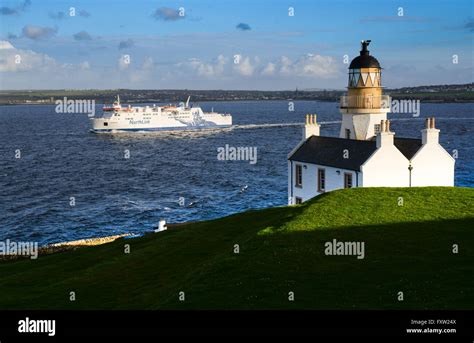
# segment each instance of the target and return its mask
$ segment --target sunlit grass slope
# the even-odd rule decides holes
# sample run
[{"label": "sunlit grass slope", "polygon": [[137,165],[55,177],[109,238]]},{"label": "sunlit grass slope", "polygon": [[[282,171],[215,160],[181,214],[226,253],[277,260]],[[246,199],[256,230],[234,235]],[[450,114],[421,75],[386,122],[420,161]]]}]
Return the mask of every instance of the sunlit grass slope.
[{"label": "sunlit grass slope", "polygon": [[[32,308],[49,309],[381,309],[465,309],[474,307],[474,188],[359,188],[331,192],[298,206],[252,211],[215,220],[182,225],[161,233],[133,239],[121,239],[108,244],[40,257],[36,260],[5,261],[0,263],[0,309]],[[334,239],[341,241],[365,242],[365,259],[358,259],[354,256],[325,256],[325,243]],[[130,244],[130,254],[124,253],[124,244]],[[70,301],[70,291],[75,292],[76,300]],[[403,292],[404,301],[398,301],[398,292]],[[458,254],[453,253],[453,244],[458,244]],[[179,292],[184,292],[184,301],[179,301]],[[294,301],[289,301],[289,291],[294,293]],[[234,253],[236,243],[241,251]]]}]

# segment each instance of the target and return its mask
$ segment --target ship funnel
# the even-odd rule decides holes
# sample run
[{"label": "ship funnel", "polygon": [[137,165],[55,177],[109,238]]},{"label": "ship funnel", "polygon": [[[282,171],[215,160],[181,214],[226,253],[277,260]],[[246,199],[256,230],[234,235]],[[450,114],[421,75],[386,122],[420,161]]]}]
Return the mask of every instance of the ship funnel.
[{"label": "ship funnel", "polygon": [[186,103],[186,108],[190,108],[189,107],[190,96],[188,96]]}]

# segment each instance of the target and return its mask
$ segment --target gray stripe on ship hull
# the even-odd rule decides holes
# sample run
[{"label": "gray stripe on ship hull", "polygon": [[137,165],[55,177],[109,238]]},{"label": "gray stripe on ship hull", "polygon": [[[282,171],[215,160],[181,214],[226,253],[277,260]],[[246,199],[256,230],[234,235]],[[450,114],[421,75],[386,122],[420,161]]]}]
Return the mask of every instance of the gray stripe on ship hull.
[{"label": "gray stripe on ship hull", "polygon": [[101,132],[132,132],[145,131],[149,132],[160,131],[185,131],[200,130],[220,128],[228,128],[232,126],[230,125],[214,125],[216,126],[211,126],[181,127],[159,128],[134,128],[112,129],[91,129],[92,132],[100,133]]}]

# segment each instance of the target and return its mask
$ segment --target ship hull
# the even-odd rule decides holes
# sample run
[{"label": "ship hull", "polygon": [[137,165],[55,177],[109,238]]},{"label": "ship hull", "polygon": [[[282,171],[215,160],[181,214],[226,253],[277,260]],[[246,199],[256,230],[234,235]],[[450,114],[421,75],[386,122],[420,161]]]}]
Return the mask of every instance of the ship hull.
[{"label": "ship hull", "polygon": [[203,126],[191,126],[169,127],[152,127],[144,128],[146,127],[138,128],[122,128],[100,129],[91,129],[91,132],[96,133],[108,133],[131,132],[155,132],[178,131],[189,131],[206,130],[210,130],[220,128],[228,128],[232,126],[231,124],[227,124],[223,125]]}]

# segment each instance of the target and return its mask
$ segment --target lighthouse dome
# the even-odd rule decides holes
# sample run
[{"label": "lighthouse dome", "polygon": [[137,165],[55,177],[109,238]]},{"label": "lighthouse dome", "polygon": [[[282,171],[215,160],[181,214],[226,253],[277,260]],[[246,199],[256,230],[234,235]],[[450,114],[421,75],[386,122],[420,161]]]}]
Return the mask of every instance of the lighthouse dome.
[{"label": "lighthouse dome", "polygon": [[367,41],[362,41],[362,50],[360,51],[360,55],[354,58],[351,63],[349,67],[349,69],[374,68],[381,68],[379,63],[377,59],[375,57],[371,56],[368,49],[367,48],[369,44],[372,41],[368,40],[365,40]]},{"label": "lighthouse dome", "polygon": [[348,69],[374,68],[381,68],[379,63],[377,59],[372,56],[368,55],[361,55],[353,59]]}]

